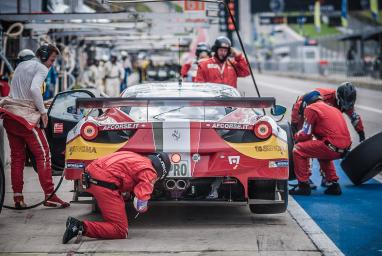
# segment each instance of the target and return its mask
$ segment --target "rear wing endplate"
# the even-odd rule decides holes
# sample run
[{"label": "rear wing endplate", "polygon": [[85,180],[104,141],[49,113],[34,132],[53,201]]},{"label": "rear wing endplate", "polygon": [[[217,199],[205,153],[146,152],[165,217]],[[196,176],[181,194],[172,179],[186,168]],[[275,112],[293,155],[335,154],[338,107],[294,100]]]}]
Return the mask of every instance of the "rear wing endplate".
[{"label": "rear wing endplate", "polygon": [[217,106],[241,108],[270,108],[274,106],[276,101],[274,97],[243,97],[221,98],[216,98],[212,97],[206,98],[182,97],[183,98],[175,97],[166,97],[144,98],[116,98],[76,98],[76,108],[104,108],[127,107],[140,107],[163,106],[189,106],[193,107],[206,106]]}]

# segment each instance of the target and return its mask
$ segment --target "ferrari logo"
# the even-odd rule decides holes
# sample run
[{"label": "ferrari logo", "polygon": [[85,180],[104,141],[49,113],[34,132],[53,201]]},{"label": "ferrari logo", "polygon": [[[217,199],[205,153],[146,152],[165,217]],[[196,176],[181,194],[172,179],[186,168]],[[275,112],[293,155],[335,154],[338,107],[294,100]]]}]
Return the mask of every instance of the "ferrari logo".
[{"label": "ferrari logo", "polygon": [[172,134],[172,136],[177,142],[180,138],[180,132],[178,130],[174,130]]}]

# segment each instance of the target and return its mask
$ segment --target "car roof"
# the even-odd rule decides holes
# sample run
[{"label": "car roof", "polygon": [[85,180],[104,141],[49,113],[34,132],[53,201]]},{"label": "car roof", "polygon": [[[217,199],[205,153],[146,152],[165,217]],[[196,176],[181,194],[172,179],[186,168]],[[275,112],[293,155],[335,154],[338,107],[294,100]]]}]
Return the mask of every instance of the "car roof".
[{"label": "car roof", "polygon": [[135,85],[128,88],[123,92],[122,97],[135,97],[139,98],[142,97],[240,97],[240,93],[234,88],[230,86],[222,84],[208,83],[200,83],[184,82],[180,83],[176,82],[162,82],[160,83],[148,83]]}]

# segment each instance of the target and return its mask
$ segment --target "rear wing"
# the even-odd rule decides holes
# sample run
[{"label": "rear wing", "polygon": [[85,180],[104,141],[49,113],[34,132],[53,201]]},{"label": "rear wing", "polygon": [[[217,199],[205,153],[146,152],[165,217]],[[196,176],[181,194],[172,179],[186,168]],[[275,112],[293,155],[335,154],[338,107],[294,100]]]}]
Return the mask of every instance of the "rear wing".
[{"label": "rear wing", "polygon": [[204,98],[186,97],[163,97],[141,98],[121,98],[76,98],[76,108],[104,108],[127,107],[140,107],[163,106],[193,106],[197,107],[202,106],[217,106],[241,108],[270,108],[274,106],[276,101],[274,97],[243,97],[221,98],[208,97]]}]

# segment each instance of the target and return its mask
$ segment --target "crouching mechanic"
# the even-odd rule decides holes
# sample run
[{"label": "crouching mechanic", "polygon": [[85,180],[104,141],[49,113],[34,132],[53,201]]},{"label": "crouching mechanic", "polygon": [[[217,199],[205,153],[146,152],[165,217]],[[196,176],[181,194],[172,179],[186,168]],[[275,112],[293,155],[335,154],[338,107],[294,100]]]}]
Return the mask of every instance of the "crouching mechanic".
[{"label": "crouching mechanic", "polygon": [[[327,88],[318,88],[314,90],[319,93],[322,98],[324,102],[338,109],[343,112],[349,117],[354,128],[359,136],[359,141],[362,142],[365,138],[365,134],[362,120],[359,114],[355,113],[354,107],[356,99],[356,90],[354,86],[349,82],[344,82],[336,90]],[[303,95],[297,99],[297,100],[292,109],[291,120],[292,127],[295,133],[296,132],[301,129],[303,121],[303,116],[304,106],[302,102]]]},{"label": "crouching mechanic", "polygon": [[297,186],[289,191],[291,195],[311,195],[311,188],[309,182],[309,178],[311,174],[310,167],[310,158],[317,158],[321,168],[323,171],[327,180],[327,188],[324,194],[337,195],[342,194],[338,179],[332,160],[338,159],[347,153],[351,145],[351,137],[342,113],[338,109],[327,104],[323,101],[319,91],[314,91],[305,95],[302,100],[302,104],[307,104],[304,113],[304,119],[303,128],[295,134],[296,143],[293,150],[293,155],[295,172],[298,182]]},{"label": "crouching mechanic", "polygon": [[66,230],[63,237],[63,243],[65,244],[77,235],[82,235],[93,238],[118,239],[127,238],[128,232],[128,222],[125,207],[124,199],[121,193],[126,192],[133,192],[135,196],[133,202],[135,209],[140,213],[145,213],[148,209],[148,204],[155,182],[166,177],[171,167],[171,163],[167,154],[162,152],[149,155],[147,157],[128,151],[114,153],[98,159],[92,162],[86,169],[83,176],[83,184],[87,187],[86,191],[92,194],[96,200],[105,222],[81,221],[69,216],[66,223]]}]

